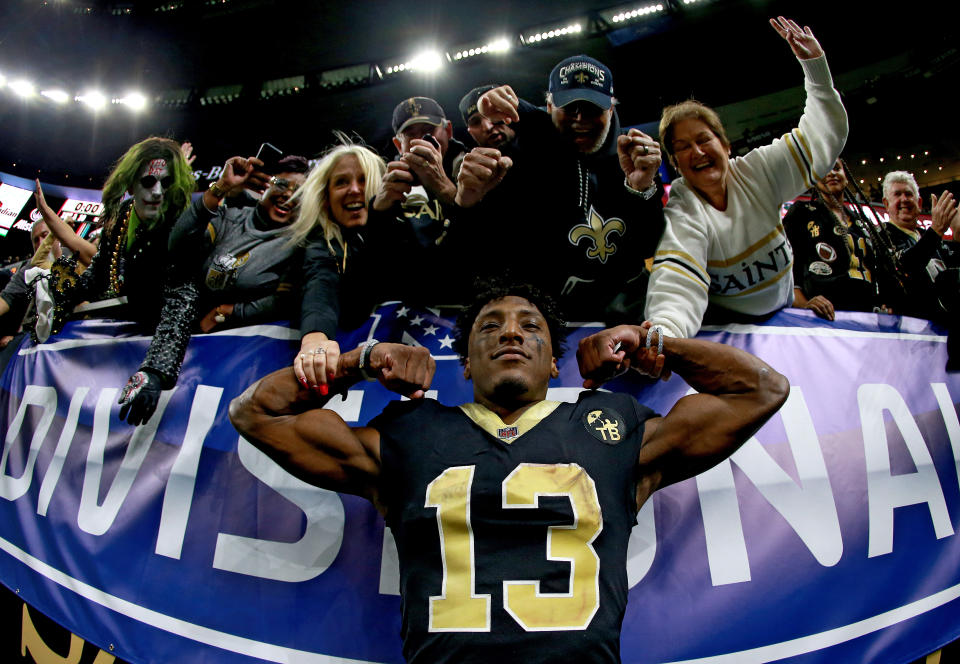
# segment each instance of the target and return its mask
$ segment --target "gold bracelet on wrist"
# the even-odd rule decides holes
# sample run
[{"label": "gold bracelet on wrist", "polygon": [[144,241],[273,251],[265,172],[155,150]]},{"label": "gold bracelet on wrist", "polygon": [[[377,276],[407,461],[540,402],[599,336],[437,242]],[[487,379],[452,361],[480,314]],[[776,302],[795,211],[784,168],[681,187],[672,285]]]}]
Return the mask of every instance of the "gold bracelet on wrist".
[{"label": "gold bracelet on wrist", "polygon": [[215,181],[208,189],[208,190],[213,196],[219,200],[223,199],[226,195],[226,192],[220,184],[219,181]]}]

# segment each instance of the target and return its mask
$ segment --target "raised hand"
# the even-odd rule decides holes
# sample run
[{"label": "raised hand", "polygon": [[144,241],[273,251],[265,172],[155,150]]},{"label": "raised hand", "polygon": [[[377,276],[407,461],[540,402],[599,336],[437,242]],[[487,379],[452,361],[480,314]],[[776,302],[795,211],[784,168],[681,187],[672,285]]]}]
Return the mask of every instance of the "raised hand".
[{"label": "raised hand", "polygon": [[[65,246],[69,249],[83,266],[89,265],[97,250],[96,246],[90,242],[77,236],[71,226],[61,219],[47,203],[39,180],[36,179],[34,195],[37,208],[49,230],[57,239],[60,246]],[[59,249],[55,249],[54,254],[59,256]]]},{"label": "raised hand", "polygon": [[479,98],[477,108],[479,113],[494,122],[502,122],[510,124],[519,120],[519,115],[517,110],[519,106],[519,98],[510,86],[504,85],[488,91]]},{"label": "raised hand", "polygon": [[196,155],[193,152],[193,147],[191,142],[186,141],[181,144],[181,152],[188,166],[192,166],[192,165],[196,159]]},{"label": "raised hand", "polygon": [[[664,380],[669,377],[670,371],[664,372],[665,356],[659,353],[656,344],[646,345],[647,335],[651,333],[651,323],[646,321],[640,326],[624,325],[607,329],[589,336],[580,341],[577,351],[578,364],[585,388],[592,389],[617,376],[627,369],[632,368],[644,375],[655,378],[663,376]],[[655,335],[659,332],[653,332],[654,336],[650,341],[659,342]]]},{"label": "raised hand", "polygon": [[[956,228],[960,222],[960,213],[953,195],[950,191],[944,191],[939,198],[935,194],[931,194],[931,228],[942,237],[948,228]],[[956,234],[953,240],[957,240]]]},{"label": "raised hand", "polygon": [[581,376],[584,378],[583,387],[593,389],[616,376],[629,367],[629,353],[640,346],[640,338],[636,326],[620,326],[616,328],[606,329],[582,339],[579,343],[576,355]]},{"label": "raised hand", "polygon": [[638,191],[646,190],[654,183],[654,179],[661,163],[661,155],[659,143],[649,136],[637,129],[631,128],[626,135],[619,136],[617,142],[617,148],[620,165],[631,188]]},{"label": "raised hand", "polygon": [[415,178],[408,163],[400,160],[389,162],[384,176],[381,181],[380,189],[376,195],[372,205],[373,209],[380,211],[388,210],[396,202],[403,201],[415,182]]},{"label": "raised hand", "polygon": [[228,196],[238,192],[245,187],[258,191],[262,191],[266,189],[269,178],[266,174],[256,169],[263,167],[263,162],[255,157],[244,158],[236,156],[228,159],[224,166],[218,182],[220,189]]},{"label": "raised hand", "polygon": [[435,371],[435,362],[426,348],[390,343],[377,343],[370,353],[370,370],[376,373],[380,383],[390,390],[411,398],[422,398],[430,385]]},{"label": "raised hand", "polygon": [[420,182],[430,193],[446,202],[452,202],[455,195],[455,185],[446,175],[443,168],[443,157],[437,145],[427,140],[421,139],[412,139],[410,143],[410,150],[401,156],[401,160],[408,165],[410,169]]},{"label": "raised hand", "polygon": [[500,183],[513,164],[510,158],[502,155],[499,150],[491,148],[475,148],[465,156],[458,176],[456,200],[457,205],[467,208],[477,204],[486,194]]},{"label": "raised hand", "polygon": [[45,200],[45,197],[39,179],[35,179],[35,186],[34,197],[37,208],[43,217],[45,221],[51,216],[59,218],[53,210],[49,206]]},{"label": "raised hand", "polygon": [[783,39],[787,41],[796,57],[801,60],[817,58],[825,53],[808,26],[804,26],[802,30],[796,22],[779,15],[776,19],[769,19],[771,25]]}]

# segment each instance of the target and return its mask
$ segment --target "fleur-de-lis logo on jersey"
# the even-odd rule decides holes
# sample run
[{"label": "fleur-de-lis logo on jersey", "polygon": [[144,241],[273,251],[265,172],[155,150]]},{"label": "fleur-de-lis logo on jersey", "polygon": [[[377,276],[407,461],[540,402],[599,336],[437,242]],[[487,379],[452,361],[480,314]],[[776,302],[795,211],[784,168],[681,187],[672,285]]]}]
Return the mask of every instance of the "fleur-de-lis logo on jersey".
[{"label": "fleur-de-lis logo on jersey", "polygon": [[248,251],[236,256],[228,253],[216,257],[209,268],[206,279],[206,284],[210,290],[222,290],[230,287],[237,282],[237,271],[250,259],[250,253]]},{"label": "fleur-de-lis logo on jersey", "polygon": [[587,223],[575,225],[570,231],[568,238],[571,244],[578,245],[582,239],[587,238],[593,245],[586,252],[587,257],[598,259],[601,263],[605,263],[608,257],[616,252],[617,246],[608,241],[610,233],[616,233],[622,237],[626,230],[624,222],[616,217],[604,220],[591,205]]}]

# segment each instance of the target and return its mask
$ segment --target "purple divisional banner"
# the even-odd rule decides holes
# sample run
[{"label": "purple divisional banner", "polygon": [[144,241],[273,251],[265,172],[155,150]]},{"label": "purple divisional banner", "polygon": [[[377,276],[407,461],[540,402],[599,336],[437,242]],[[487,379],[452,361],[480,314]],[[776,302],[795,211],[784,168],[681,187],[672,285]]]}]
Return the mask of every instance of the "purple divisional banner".
[{"label": "purple divisional banner", "polygon": [[[3,374],[0,432],[5,432],[0,470],[0,580],[33,606],[82,637],[129,662],[400,662],[398,583],[394,544],[376,511],[361,499],[317,489],[286,474],[237,435],[227,419],[228,402],[259,376],[286,365],[297,347],[296,334],[280,326],[260,326],[194,337],[177,390],[165,393],[156,417],[137,430],[118,420],[117,392],[140,363],[149,341],[125,323],[88,321],[69,324],[65,332],[39,347],[25,343]],[[829,324],[789,309],[761,325],[706,329],[701,337],[749,349],[787,375],[793,386],[787,405],[727,463],[656,495],[641,512],[631,542],[629,569],[631,588],[622,640],[624,662],[907,662],[960,637],[960,541],[955,535],[960,504],[960,427],[955,406],[960,390],[958,378],[944,373],[945,339],[941,331],[915,319],[851,314]],[[451,348],[452,322],[439,314],[394,304],[382,306],[365,327],[340,339],[349,348],[369,337],[426,345],[438,360],[432,396],[449,405],[472,399]],[[678,377],[656,384],[629,374],[610,384],[664,413],[689,389]],[[360,385],[329,405],[350,422],[365,423],[395,397],[376,383]],[[580,382],[571,351],[548,398],[575,399]],[[573,331],[571,347],[595,327],[584,325]]]}]

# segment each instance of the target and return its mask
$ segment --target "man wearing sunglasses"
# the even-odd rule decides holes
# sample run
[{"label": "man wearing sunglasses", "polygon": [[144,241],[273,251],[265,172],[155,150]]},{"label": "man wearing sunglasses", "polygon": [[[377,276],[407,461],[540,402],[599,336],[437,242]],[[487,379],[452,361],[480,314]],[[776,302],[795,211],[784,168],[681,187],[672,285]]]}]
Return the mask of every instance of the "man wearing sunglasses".
[{"label": "man wearing sunglasses", "polygon": [[53,333],[57,332],[78,302],[126,297],[126,309],[114,314],[140,323],[148,334],[152,332],[158,320],[163,297],[164,278],[169,264],[167,246],[170,230],[182,211],[188,206],[195,184],[194,178],[177,142],[166,138],[150,137],[131,146],[115,165],[104,185],[101,243],[87,270],[81,274],[75,258],[62,257],[55,266],[58,288],[54,293],[55,304]]},{"label": "man wearing sunglasses", "polygon": [[143,169],[147,172],[135,182],[132,188],[134,201],[140,221],[152,222],[160,215],[164,192],[172,186],[174,179],[165,160],[157,160],[152,164],[145,164]]},{"label": "man wearing sunglasses", "polygon": [[[621,134],[611,69],[588,55],[576,55],[560,61],[551,71],[545,110],[521,99],[508,84],[488,90],[477,100],[477,111],[491,123],[505,123],[515,132],[516,142],[508,157],[492,147],[477,148],[465,157],[458,178],[457,204],[474,210],[473,215],[480,223],[460,225],[477,231],[464,244],[483,248],[475,253],[483,256],[476,270],[500,271],[510,267],[517,276],[539,285],[557,298],[572,321],[601,320],[611,323],[641,321],[646,282],[645,258],[653,255],[664,225],[656,174],[661,160],[657,141],[635,128]],[[504,252],[498,245],[505,234],[511,238],[511,246],[524,248],[524,252]]]}]

